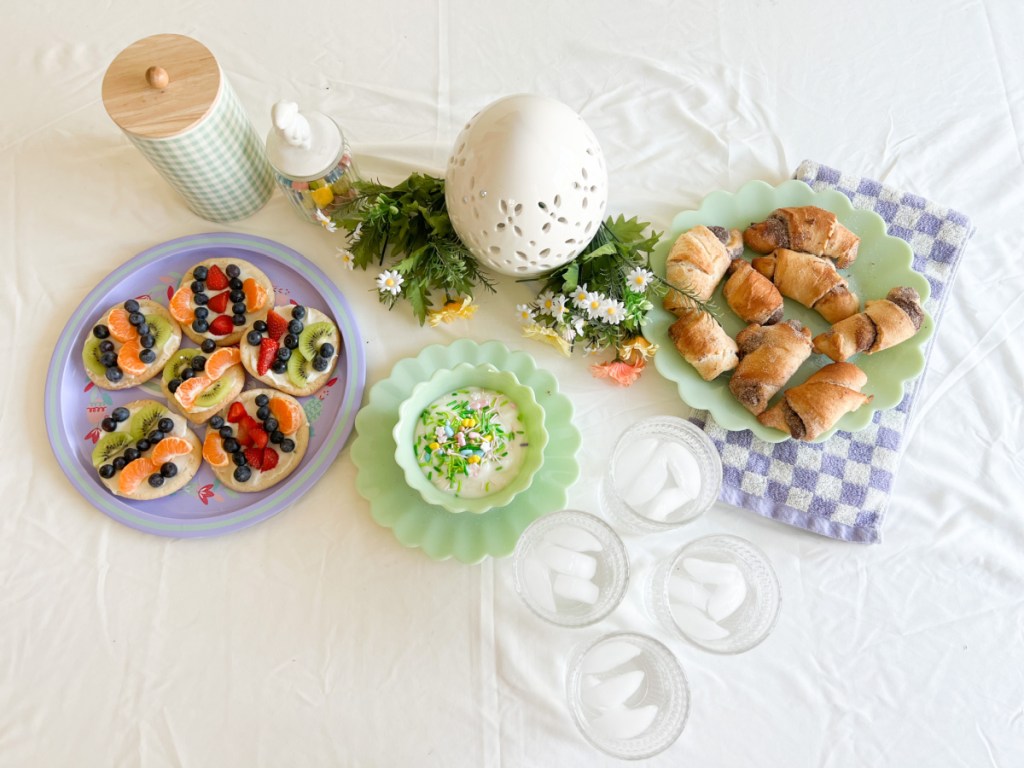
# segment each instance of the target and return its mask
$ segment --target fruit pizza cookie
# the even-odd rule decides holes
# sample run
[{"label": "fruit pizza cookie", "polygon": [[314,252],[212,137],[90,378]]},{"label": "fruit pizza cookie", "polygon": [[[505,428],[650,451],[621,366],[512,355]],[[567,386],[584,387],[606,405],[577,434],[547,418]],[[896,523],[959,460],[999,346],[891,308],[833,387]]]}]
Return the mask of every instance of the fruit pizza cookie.
[{"label": "fruit pizza cookie", "polygon": [[152,400],[136,400],[114,409],[100,425],[105,434],[97,443],[92,454],[93,464],[103,484],[116,495],[135,500],[148,500],[166,496],[180,489],[192,479],[202,462],[202,445],[183,417],[172,413],[161,404]]},{"label": "fruit pizza cookie", "polygon": [[245,327],[258,318],[262,318],[273,304],[273,287],[268,277],[259,269],[245,260],[217,258],[202,261],[184,273],[180,286],[170,300],[170,312],[181,325],[185,334],[197,344],[209,339],[219,346],[235,345],[242,337]]},{"label": "fruit pizza cookie", "polygon": [[240,361],[239,347],[216,347],[211,340],[205,340],[202,349],[188,348],[179,349],[168,361],[163,370],[161,381],[162,390],[169,403],[183,413],[189,421],[198,424],[204,423],[212,417],[227,403],[241,392],[245,383],[245,372]]},{"label": "fruit pizza cookie", "polygon": [[325,385],[335,368],[341,349],[341,338],[337,327],[331,318],[319,310],[298,305],[283,305],[271,309],[265,318],[251,324],[241,345],[242,364],[250,374],[269,386],[297,397],[312,395]]},{"label": "fruit pizza cookie", "polygon": [[165,308],[155,302],[145,299],[129,299],[121,305],[109,309],[94,326],[83,346],[82,355],[86,374],[96,386],[111,390],[120,390],[139,385],[155,376],[180,346],[182,330]]},{"label": "fruit pizza cookie", "polygon": [[296,469],[305,454],[309,439],[309,425],[303,408],[294,398],[274,390],[261,388],[244,391],[223,413],[210,418],[203,445],[203,455],[222,484],[236,491],[253,492],[265,490],[282,481]]}]

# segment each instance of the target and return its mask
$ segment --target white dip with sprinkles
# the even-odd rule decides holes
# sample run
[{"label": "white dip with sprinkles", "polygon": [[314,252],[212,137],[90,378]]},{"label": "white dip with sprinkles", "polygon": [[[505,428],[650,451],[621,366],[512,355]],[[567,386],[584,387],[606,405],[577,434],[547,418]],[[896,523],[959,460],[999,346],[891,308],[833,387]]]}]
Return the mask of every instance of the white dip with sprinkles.
[{"label": "white dip with sprinkles", "polygon": [[462,498],[481,498],[502,489],[515,478],[524,459],[527,442],[517,405],[504,394],[488,389],[468,387],[450,391],[430,404],[420,415],[414,437],[414,449],[421,470],[438,489]]}]

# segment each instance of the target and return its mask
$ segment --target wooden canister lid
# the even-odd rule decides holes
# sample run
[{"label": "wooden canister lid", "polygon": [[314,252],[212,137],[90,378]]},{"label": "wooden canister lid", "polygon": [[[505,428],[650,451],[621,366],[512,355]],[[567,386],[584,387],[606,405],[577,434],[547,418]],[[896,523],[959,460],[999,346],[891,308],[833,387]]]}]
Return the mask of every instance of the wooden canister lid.
[{"label": "wooden canister lid", "polygon": [[221,86],[221,72],[215,57],[204,45],[186,36],[174,34],[159,34],[139,40],[121,51],[107,69],[102,85],[102,98],[108,114],[123,131],[142,138],[153,139],[169,138],[184,133],[199,123],[209,114],[216,102]]}]

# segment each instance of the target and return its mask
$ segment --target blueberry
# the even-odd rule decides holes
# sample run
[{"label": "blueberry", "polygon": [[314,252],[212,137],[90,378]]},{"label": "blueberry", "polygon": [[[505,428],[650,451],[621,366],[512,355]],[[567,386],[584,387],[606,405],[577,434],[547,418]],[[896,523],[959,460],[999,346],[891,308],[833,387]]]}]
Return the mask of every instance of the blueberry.
[{"label": "blueberry", "polygon": [[326,342],[320,346],[319,353],[321,356],[329,359],[334,355],[335,351],[333,344]]},{"label": "blueberry", "polygon": [[99,351],[102,353],[110,352],[114,351],[114,346],[113,342],[108,339],[100,342],[98,346]]},{"label": "blueberry", "polygon": [[282,374],[286,373],[287,369],[287,363],[280,359],[276,359],[270,366],[272,372],[276,374]]},{"label": "blueberry", "polygon": [[162,486],[165,478],[159,473],[154,473],[149,476],[148,481],[149,485],[155,488]]},{"label": "blueberry", "polygon": [[198,280],[206,280],[208,273],[208,268],[204,266],[197,266],[193,271],[193,277]]},{"label": "blueberry", "polygon": [[149,335],[151,334],[151,329],[148,323],[144,321],[135,327],[137,331],[140,336]]},{"label": "blueberry", "polygon": [[209,308],[200,306],[202,307],[197,307],[194,311],[195,318],[202,320],[206,320],[209,315]]},{"label": "blueberry", "polygon": [[109,352],[105,352],[101,354],[99,360],[101,364],[108,368],[116,366],[117,362],[117,356],[118,355],[111,351]]},{"label": "blueberry", "polygon": [[110,381],[115,383],[120,381],[123,377],[123,373],[120,368],[114,366],[106,369],[106,378]]},{"label": "blueberry", "polygon": [[204,339],[200,346],[201,350],[205,353],[209,354],[215,351],[216,347],[216,342],[211,339]]},{"label": "blueberry", "polygon": [[240,450],[240,445],[236,439],[232,438],[228,438],[223,440],[223,447],[226,452],[232,454]]},{"label": "blueberry", "polygon": [[160,474],[166,478],[171,478],[177,475],[178,469],[177,465],[174,463],[169,461],[163,463],[160,468]]},{"label": "blueberry", "polygon": [[104,464],[99,467],[99,476],[105,479],[110,479],[115,473],[115,467],[111,464]]},{"label": "blueberry", "polygon": [[195,375],[195,371],[190,368],[186,368],[181,372],[180,377],[183,381],[191,378]]},{"label": "blueberry", "polygon": [[109,336],[109,329],[106,325],[100,324],[93,327],[93,334],[96,338],[101,339],[107,339]]},{"label": "blueberry", "polygon": [[238,278],[240,275],[240,269],[237,265],[233,264],[228,264],[225,270],[225,274],[230,278]]},{"label": "blueberry", "polygon": [[327,358],[318,355],[313,358],[312,365],[313,369],[319,372],[325,371],[329,368],[330,360]]},{"label": "blueberry", "polygon": [[155,445],[165,438],[165,433],[158,429],[150,432],[147,438],[151,445]]},{"label": "blueberry", "polygon": [[244,302],[246,297],[243,291],[239,290],[232,290],[229,294],[229,300],[234,303],[240,302]]},{"label": "blueberry", "polygon": [[206,286],[205,282],[199,280],[195,280],[191,283],[190,288],[194,294],[202,293],[206,291]]},{"label": "blueberry", "polygon": [[283,338],[283,345],[289,349],[293,349],[297,348],[298,344],[298,340],[297,335],[291,333],[287,333]]},{"label": "blueberry", "polygon": [[124,457],[127,462],[131,462],[137,460],[140,456],[140,452],[137,448],[133,447],[128,447],[124,452]]},{"label": "blueberry", "polygon": [[263,338],[261,333],[255,330],[251,330],[247,335],[247,342],[252,346],[259,346]]},{"label": "blueberry", "polygon": [[197,333],[204,333],[209,329],[209,324],[203,319],[197,317],[192,324],[192,329]]},{"label": "blueberry", "polygon": [[120,422],[126,421],[130,416],[130,412],[127,408],[123,407],[124,406],[115,408],[111,413],[111,416],[115,421]]},{"label": "blueberry", "polygon": [[243,466],[247,464],[247,459],[243,450],[238,450],[232,454],[232,459],[236,466]]},{"label": "blueberry", "polygon": [[214,415],[209,421],[210,426],[214,429],[219,430],[223,427],[225,423],[223,418],[218,415]]},{"label": "blueberry", "polygon": [[239,290],[243,289],[243,281],[238,278],[230,278],[228,285],[231,290]]},{"label": "blueberry", "polygon": [[156,353],[150,348],[145,348],[140,351],[139,355],[139,359],[144,363],[148,365],[153,363],[156,359]]},{"label": "blueberry", "polygon": [[204,371],[206,363],[206,358],[202,355],[197,355],[191,358],[191,369],[196,372]]},{"label": "blueberry", "polygon": [[269,438],[270,442],[276,444],[280,444],[284,439],[284,434],[279,430],[275,430],[270,433]]},{"label": "blueberry", "polygon": [[267,419],[270,414],[270,410],[266,405],[258,407],[255,415],[258,420],[263,420]]},{"label": "blueberry", "polygon": [[263,429],[269,433],[273,432],[277,430],[279,426],[278,420],[272,416],[270,416],[263,421]]},{"label": "blueberry", "polygon": [[289,453],[295,450],[295,442],[289,438],[286,438],[281,441],[280,446],[281,451],[285,453]]},{"label": "blueberry", "polygon": [[219,432],[222,439],[226,440],[233,437],[234,432],[231,426],[223,425],[219,427],[215,427]]},{"label": "blueberry", "polygon": [[167,385],[168,391],[173,395],[177,390],[180,386],[182,382],[182,378],[172,378]]},{"label": "blueberry", "polygon": [[287,362],[291,356],[292,350],[286,347],[280,347],[277,352],[277,358],[283,362]]},{"label": "blueberry", "polygon": [[139,302],[133,299],[130,299],[124,302],[123,307],[127,312],[132,313],[138,313],[140,308]]},{"label": "blueberry", "polygon": [[251,476],[251,469],[247,466],[237,466],[233,474],[234,479],[239,482],[245,482],[249,480]]},{"label": "blueberry", "polygon": [[269,404],[269,398],[266,394],[261,394],[256,396],[254,400],[255,404],[259,407],[268,406]]},{"label": "blueberry", "polygon": [[208,295],[205,293],[196,293],[193,297],[193,302],[198,305],[202,306],[208,303],[209,299]]},{"label": "blueberry", "polygon": [[157,425],[158,429],[166,434],[170,432],[174,429],[174,421],[170,418],[164,417],[159,420]]},{"label": "blueberry", "polygon": [[129,321],[132,326],[138,326],[146,322],[144,315],[136,310],[129,313]]},{"label": "blueberry", "polygon": [[231,309],[233,314],[240,314],[244,315],[246,313],[247,309],[245,302],[241,301],[242,302],[236,302],[232,305]]},{"label": "blueberry", "polygon": [[301,320],[305,318],[306,314],[306,310],[303,306],[299,305],[294,305],[292,308],[292,317],[296,319]]},{"label": "blueberry", "polygon": [[253,323],[253,329],[258,332],[263,333],[267,331],[267,325],[265,321],[261,320],[258,320]]},{"label": "blueberry", "polygon": [[135,447],[141,452],[145,452],[147,450],[151,447],[150,441],[146,438],[142,438],[137,442]]},{"label": "blueberry", "polygon": [[243,312],[242,314],[237,313],[232,315],[232,321],[235,326],[242,326],[246,324],[247,320],[246,316]]},{"label": "blueberry", "polygon": [[122,456],[118,456],[112,461],[112,465],[115,471],[120,471],[127,465],[127,460]]},{"label": "blueberry", "polygon": [[108,432],[112,432],[116,430],[117,426],[117,422],[112,418],[106,416],[101,422],[100,426],[102,430]]},{"label": "blueberry", "polygon": [[298,335],[303,331],[304,326],[301,320],[296,319],[292,319],[288,325],[288,329],[289,333],[293,334]]},{"label": "blueberry", "polygon": [[150,333],[148,334],[140,335],[140,345],[145,349],[150,349],[155,346],[155,337]]}]

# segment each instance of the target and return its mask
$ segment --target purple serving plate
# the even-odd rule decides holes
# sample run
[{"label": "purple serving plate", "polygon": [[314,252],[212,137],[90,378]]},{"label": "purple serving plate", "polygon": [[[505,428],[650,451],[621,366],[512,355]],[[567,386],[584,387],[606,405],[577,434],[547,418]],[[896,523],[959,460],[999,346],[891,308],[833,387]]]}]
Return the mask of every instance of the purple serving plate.
[{"label": "purple serving plate", "polygon": [[[324,474],[346,442],[358,411],[365,383],[365,356],[355,317],[339,288],[317,267],[291,248],[267,239],[236,233],[208,233],[177,238],[142,252],[108,275],[78,306],[59,337],[48,369],[44,398],[45,424],[56,459],[76,489],[94,506],[117,521],[144,532],[180,538],[220,535],[260,522],[294,504]],[[275,305],[293,302],[317,308],[334,317],[344,343],[333,379],[318,393],[300,400],[310,422],[311,433],[308,451],[294,473],[275,487],[259,493],[237,493],[221,485],[205,463],[186,487],[162,499],[135,502],[112,495],[102,484],[92,465],[91,452],[101,433],[99,423],[115,406],[141,398],[165,401],[156,378],[139,387],[114,392],[95,387],[84,373],[80,349],[105,310],[130,298],[150,298],[166,305],[185,271],[200,260],[216,257],[245,259],[266,273],[275,287]],[[262,385],[250,377],[246,387]],[[202,440],[206,427],[195,430]],[[185,337],[182,346],[196,346]]]}]

